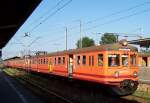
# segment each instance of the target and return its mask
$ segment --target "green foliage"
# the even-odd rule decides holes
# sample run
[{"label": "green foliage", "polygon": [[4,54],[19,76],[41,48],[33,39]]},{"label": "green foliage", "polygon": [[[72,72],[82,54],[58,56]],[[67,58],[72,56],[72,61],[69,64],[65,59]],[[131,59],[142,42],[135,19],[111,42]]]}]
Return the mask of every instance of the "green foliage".
[{"label": "green foliage", "polygon": [[[82,48],[87,47],[94,46],[95,44],[94,40],[89,38],[90,37],[83,37],[82,40]],[[77,48],[81,48],[80,47],[81,40],[78,40],[76,44]]]},{"label": "green foliage", "polygon": [[137,96],[143,98],[146,100],[150,100],[150,92],[138,91],[134,91],[136,92],[132,95]]},{"label": "green foliage", "polygon": [[116,34],[112,33],[104,33],[102,37],[101,38],[100,44],[109,44],[117,42],[117,38]]}]

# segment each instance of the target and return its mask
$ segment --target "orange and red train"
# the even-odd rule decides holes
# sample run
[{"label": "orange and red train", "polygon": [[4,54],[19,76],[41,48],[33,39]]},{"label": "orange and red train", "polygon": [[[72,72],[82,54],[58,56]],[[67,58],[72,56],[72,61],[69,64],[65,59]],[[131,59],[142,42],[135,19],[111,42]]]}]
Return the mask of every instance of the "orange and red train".
[{"label": "orange and red train", "polygon": [[129,45],[128,45],[126,41],[116,43],[112,44],[107,44],[98,46],[94,46],[80,49],[73,49],[65,51],[61,51],[52,53],[46,55],[42,55],[30,56],[25,58],[9,59],[5,60],[4,63],[5,66],[18,68],[27,69],[32,71],[44,73],[72,78],[73,79],[78,79],[86,81],[99,83],[102,84],[108,85],[113,88],[114,91],[119,95],[126,95],[131,94],[137,89],[138,83],[138,51],[136,47]]}]

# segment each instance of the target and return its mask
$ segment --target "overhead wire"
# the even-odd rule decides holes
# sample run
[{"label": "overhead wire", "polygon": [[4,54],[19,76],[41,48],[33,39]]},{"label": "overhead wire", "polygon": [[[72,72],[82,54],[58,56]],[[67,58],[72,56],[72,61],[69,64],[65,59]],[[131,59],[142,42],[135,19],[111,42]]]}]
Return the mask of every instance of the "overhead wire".
[{"label": "overhead wire", "polygon": [[116,19],[105,22],[106,23],[99,24],[95,26],[85,29],[86,30],[90,30],[101,26],[115,22],[117,22],[123,19],[124,19],[137,15],[142,14],[146,12],[149,12],[150,10],[150,9],[148,9],[138,12],[125,16],[120,17]]},{"label": "overhead wire", "polygon": [[71,0],[68,1],[56,10],[49,15],[38,24],[33,27],[29,32],[31,33],[32,32],[42,24],[46,21],[53,16],[59,11],[65,7],[73,1]]},{"label": "overhead wire", "polygon": [[[132,14],[125,16],[120,17],[116,19],[111,20],[101,24],[99,24],[95,26],[88,28],[84,29],[83,31],[87,30],[88,31],[95,28],[108,24],[120,21],[120,20],[132,17],[133,16],[145,13],[145,12],[149,12],[150,10],[150,9],[148,9],[138,12],[136,12]],[[51,42],[60,40],[65,36],[62,36],[56,39],[52,40],[51,41]],[[75,35],[69,35],[71,36],[67,36],[70,37]],[[75,34],[79,33],[81,32],[78,32]]]},{"label": "overhead wire", "polygon": [[46,11],[46,12],[41,15],[43,16],[41,16],[32,22],[30,25],[31,26],[36,22],[40,20],[38,19],[43,19],[44,17],[44,15],[46,15],[53,11],[55,9],[62,3],[63,3],[64,0],[60,0],[55,4],[57,5],[55,5],[51,8]]},{"label": "overhead wire", "polygon": [[[85,30],[90,30],[104,25],[112,23],[119,21],[123,19],[125,19],[129,17],[130,17],[143,13],[148,12],[150,9],[148,9],[140,12],[136,12],[136,13],[125,16],[115,19],[111,20],[101,24],[94,26],[93,27],[84,29]],[[127,9],[123,10],[113,13],[110,14],[99,18],[94,20],[89,21],[86,23],[84,24],[89,24],[93,22],[95,22],[99,20],[107,18],[112,16],[117,15],[121,13],[126,12],[130,10],[132,10],[136,8],[144,5],[148,3],[150,3],[150,2],[144,2],[144,3],[131,7]],[[54,15],[59,11],[69,4],[72,0],[70,0],[62,6],[60,7],[55,11],[49,15],[43,20],[41,21],[43,22],[41,22],[33,28],[32,28],[30,32],[34,31],[34,30],[47,20]],[[55,41],[62,40],[62,38],[65,36],[60,36],[62,37],[52,40],[51,41],[51,42]],[[74,35],[70,35],[69,38],[73,36]]]},{"label": "overhead wire", "polygon": [[[115,12],[101,17],[97,18],[97,19],[86,22],[85,24],[89,24],[93,22],[95,22],[99,20],[105,19],[112,16],[120,14],[124,12],[126,12],[134,9],[140,7],[149,3],[150,3],[150,2],[143,2],[145,3],[138,4],[129,8]],[[61,0],[52,8],[55,8],[65,0]],[[35,28],[36,28],[43,23],[39,22],[41,23],[35,26],[35,27],[31,29],[31,33],[34,29]],[[76,27],[70,27],[72,28],[68,28],[71,30],[75,28],[78,28]],[[49,17],[45,18],[45,20],[42,21],[48,20],[47,19]],[[70,2],[69,0],[68,2]],[[58,9],[59,9],[59,8],[58,7]],[[56,13],[57,13],[57,12],[56,11]],[[53,16],[53,13],[52,14]],[[58,31],[57,30],[57,32],[58,32]]]},{"label": "overhead wire", "polygon": [[145,5],[148,4],[150,4],[150,2],[145,2],[140,4],[139,4],[129,8],[115,12],[104,16],[98,18],[94,20],[89,21],[85,24],[91,24],[89,23],[95,22],[100,20],[105,19],[109,17],[123,13],[134,9]]},{"label": "overhead wire", "polygon": [[[150,4],[150,2],[143,2],[145,3],[141,3],[136,5],[123,10],[118,11],[104,16],[97,18],[97,19],[86,22],[86,23],[83,25],[88,24],[95,22],[99,20],[102,20],[112,16],[120,14],[134,9],[145,5],[148,4]],[[79,28],[76,26],[74,26],[68,29],[71,30],[75,28]],[[57,32],[58,32],[58,31],[57,30]]]},{"label": "overhead wire", "polygon": [[[147,4],[150,4],[150,2],[143,2],[145,3],[141,3],[134,6],[130,7],[126,9],[121,10],[107,15],[103,16],[93,20],[91,20],[85,23],[84,26],[86,24],[90,24],[97,21],[105,19],[112,16],[120,14],[125,12],[130,11],[136,8],[143,6]],[[72,26],[74,27],[68,28],[71,30],[75,28],[79,28],[76,26]]]},{"label": "overhead wire", "polygon": [[[53,16],[59,11],[65,7],[70,3],[73,1],[71,0],[70,0],[64,4],[56,10],[49,15],[43,20],[38,24],[31,29],[30,32],[27,33],[30,33],[37,28],[47,20],[51,17]],[[51,10],[51,12],[53,8],[54,9],[61,4],[64,0],[60,0]],[[43,18],[42,16],[41,18]],[[48,12],[48,11],[47,10],[47,12]]]}]

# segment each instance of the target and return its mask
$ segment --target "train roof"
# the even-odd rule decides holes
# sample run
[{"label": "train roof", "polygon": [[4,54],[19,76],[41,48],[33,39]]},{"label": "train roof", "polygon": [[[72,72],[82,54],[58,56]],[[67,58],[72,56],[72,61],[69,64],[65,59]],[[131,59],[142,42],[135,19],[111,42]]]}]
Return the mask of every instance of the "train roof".
[{"label": "train roof", "polygon": [[9,60],[20,59],[20,57],[16,56],[3,60],[5,61]]},{"label": "train roof", "polygon": [[124,46],[120,43],[115,43],[111,44],[105,44],[97,46],[85,47],[86,48],[72,49],[65,51],[67,50],[64,51],[60,51],[47,54],[50,56],[58,56],[56,55],[60,56],[58,55],[71,54],[82,53],[86,52],[97,51],[112,51],[125,50],[126,49],[127,50],[134,51],[138,51],[138,49],[136,47],[129,45]]},{"label": "train roof", "polygon": [[[67,50],[55,52],[46,54],[44,55],[40,55],[30,56],[30,58],[34,58],[39,57],[37,58],[42,57],[57,56],[58,56],[70,54],[75,54],[79,53],[92,52],[101,51],[99,52],[104,51],[113,51],[124,50],[137,51],[139,50],[135,47],[131,45],[129,45],[123,46],[121,43],[117,42],[119,43],[107,44],[103,44],[101,45],[88,47],[76,49],[70,49],[66,51]],[[24,58],[16,57],[12,57],[14,58],[5,59],[8,60],[21,59],[25,59]],[[148,55],[150,56],[150,52],[149,54],[145,54]],[[143,55],[142,53],[139,55]]]}]

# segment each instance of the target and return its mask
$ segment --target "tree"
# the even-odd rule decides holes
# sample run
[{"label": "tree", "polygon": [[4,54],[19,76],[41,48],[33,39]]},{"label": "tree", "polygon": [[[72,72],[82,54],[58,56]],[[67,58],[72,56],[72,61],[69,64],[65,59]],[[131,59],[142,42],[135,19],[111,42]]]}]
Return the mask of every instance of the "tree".
[{"label": "tree", "polygon": [[[90,37],[83,37],[82,40],[82,48],[86,47],[94,46],[95,44],[94,40],[89,38]],[[81,40],[78,40],[76,44],[77,48],[81,48],[80,46]]]},{"label": "tree", "polygon": [[100,44],[109,44],[117,42],[118,37],[117,36],[116,34],[112,33],[104,33],[102,37],[101,38]]}]

